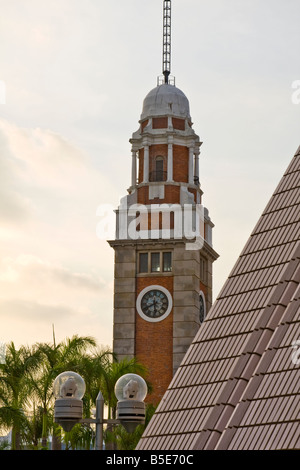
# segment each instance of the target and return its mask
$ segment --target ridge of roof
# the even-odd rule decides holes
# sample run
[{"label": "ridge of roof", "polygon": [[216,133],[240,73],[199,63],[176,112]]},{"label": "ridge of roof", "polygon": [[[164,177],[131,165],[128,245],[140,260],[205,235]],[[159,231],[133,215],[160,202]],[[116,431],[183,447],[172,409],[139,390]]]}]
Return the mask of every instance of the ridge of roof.
[{"label": "ridge of roof", "polygon": [[[260,402],[251,398],[254,388],[269,375],[267,361],[281,346],[276,349],[275,344],[292,324],[300,339],[300,311],[294,312],[299,290],[300,270],[300,226],[299,215],[300,193],[299,187],[300,163],[300,146],[280,181],[233,268],[218,297],[193,341],[136,449],[188,449],[243,448],[254,441],[248,434],[258,427],[250,420],[246,426],[243,421],[246,411]],[[289,417],[290,421],[265,423],[267,434],[271,436],[270,430],[282,425],[280,436],[287,435],[297,424],[296,418]],[[295,446],[295,439],[288,442],[283,438],[274,442],[274,446]],[[260,449],[271,445],[271,439],[265,436],[256,444]],[[291,311],[296,315],[296,319],[286,321]],[[294,396],[299,409],[299,392]],[[287,371],[295,373],[295,364]],[[278,394],[277,400],[286,398]],[[270,399],[267,395],[260,401]],[[263,433],[262,423],[258,429]]]},{"label": "ridge of roof", "polygon": [[237,407],[232,415],[215,448],[219,450],[235,448],[246,450],[255,449],[294,449],[300,447],[299,437],[299,367],[293,363],[290,340],[290,336],[294,334],[293,329],[299,325],[300,309],[300,289],[299,285],[285,310],[268,346],[252,378],[244,392]]},{"label": "ridge of roof", "polygon": [[233,426],[230,422],[233,414],[235,414],[234,427],[237,426],[237,415],[241,420],[245,412],[245,407],[240,407],[240,402],[246,399],[242,397],[247,394],[246,390],[259,365],[264,354],[273,338],[275,331],[278,327],[286,313],[286,309],[297,290],[299,291],[300,265],[300,242],[299,242],[290,261],[286,267],[277,286],[272,295],[268,304],[257,323],[253,332],[249,337],[244,349],[223,390],[219,397],[213,410],[202,431],[199,436],[194,448],[198,450],[203,449],[213,450],[216,446],[222,449],[224,445],[225,438],[222,445],[218,443],[225,426]]}]

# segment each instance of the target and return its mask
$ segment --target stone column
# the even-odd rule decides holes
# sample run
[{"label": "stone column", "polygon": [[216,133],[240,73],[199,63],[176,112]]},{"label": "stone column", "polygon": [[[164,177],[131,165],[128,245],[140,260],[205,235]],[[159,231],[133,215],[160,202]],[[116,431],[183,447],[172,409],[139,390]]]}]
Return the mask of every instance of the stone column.
[{"label": "stone column", "polygon": [[113,350],[120,361],[126,357],[133,358],[135,353],[135,323],[136,271],[136,251],[133,245],[124,246],[111,244],[115,251],[114,301],[113,340]]},{"label": "stone column", "polygon": [[194,174],[196,181],[195,181],[197,185],[197,182],[199,182],[199,152],[196,152],[195,155],[195,167]]},{"label": "stone column", "polygon": [[136,151],[134,150],[132,150],[132,167],[131,182],[131,186],[134,187],[136,186],[137,168],[137,162]]},{"label": "stone column", "polygon": [[168,148],[168,155],[167,174],[167,180],[168,182],[172,182],[173,180],[173,144],[169,139]]},{"label": "stone column", "polygon": [[193,163],[194,157],[194,147],[189,147],[189,184],[194,184],[194,172]]},{"label": "stone column", "polygon": [[199,328],[199,309],[198,305],[200,278],[200,250],[186,250],[185,243],[177,242],[174,246],[172,261],[173,261],[173,276],[174,274],[173,288],[173,373],[175,373],[182,361]]},{"label": "stone column", "polygon": [[143,182],[146,183],[150,182],[149,181],[149,146],[147,143],[144,147],[144,178]]}]

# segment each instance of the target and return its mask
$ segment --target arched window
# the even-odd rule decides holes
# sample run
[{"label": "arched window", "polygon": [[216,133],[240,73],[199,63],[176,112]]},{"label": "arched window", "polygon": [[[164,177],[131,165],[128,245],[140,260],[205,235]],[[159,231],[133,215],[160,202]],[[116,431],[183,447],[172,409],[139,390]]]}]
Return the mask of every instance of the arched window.
[{"label": "arched window", "polygon": [[157,156],[155,162],[155,181],[164,181],[164,161],[162,156]]},{"label": "arched window", "polygon": [[166,181],[167,177],[167,173],[164,169],[164,157],[162,156],[156,156],[153,161],[152,167],[152,171],[150,172],[149,179],[150,182],[159,182]]}]

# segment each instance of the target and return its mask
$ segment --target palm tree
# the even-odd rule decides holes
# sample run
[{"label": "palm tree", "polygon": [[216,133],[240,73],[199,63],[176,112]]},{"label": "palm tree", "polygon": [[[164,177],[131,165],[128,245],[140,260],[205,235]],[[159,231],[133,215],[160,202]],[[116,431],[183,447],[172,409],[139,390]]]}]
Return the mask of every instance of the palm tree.
[{"label": "palm tree", "polygon": [[78,370],[80,361],[83,354],[90,348],[96,347],[96,340],[91,337],[81,337],[75,334],[71,339],[67,338],[65,342],[61,342],[58,346],[60,353],[60,365],[63,371],[68,370]]},{"label": "palm tree", "polygon": [[[116,419],[116,411],[117,399],[114,392],[116,383],[119,378],[126,374],[130,373],[134,373],[140,375],[144,377],[147,375],[147,368],[137,361],[136,358],[125,358],[119,362],[115,361],[110,363],[104,372],[101,379],[100,387],[103,397],[108,409],[108,419]],[[108,424],[106,429],[105,438],[107,444],[107,449],[113,449],[113,444],[117,443],[109,439],[106,439],[114,430],[114,425]],[[149,383],[149,390],[152,390]]]},{"label": "palm tree", "polygon": [[20,434],[22,427],[26,421],[26,419],[24,411],[28,402],[30,394],[30,385],[29,375],[39,366],[40,352],[35,348],[31,348],[23,346],[17,349],[12,341],[6,347],[6,353],[5,362],[0,364],[0,400],[3,406],[1,408],[1,421],[3,426],[12,426],[12,440],[11,449],[15,450],[20,448]]},{"label": "palm tree", "polygon": [[33,450],[37,450],[40,448],[39,441],[42,435],[42,429],[43,421],[42,423],[43,415],[43,411],[41,407],[36,408],[33,404],[33,410],[28,417],[26,422],[22,430],[22,442],[25,442],[29,449]]},{"label": "palm tree", "polygon": [[[83,399],[84,405],[84,417],[89,418],[91,414],[91,407],[95,406],[96,398],[101,389],[108,411],[108,418],[115,418],[116,399],[114,389],[117,380],[123,375],[129,373],[136,373],[145,377],[147,370],[134,359],[125,359],[118,362],[111,351],[107,348],[97,349],[96,341],[90,337],[80,337],[76,335],[56,345],[55,336],[53,344],[43,343],[38,343],[32,348],[21,346],[18,351],[12,342],[6,349],[6,359],[4,364],[0,364],[0,426],[12,430],[12,449],[19,449],[21,432],[27,444],[37,448],[38,439],[42,436],[42,447],[46,447],[49,431],[53,429],[52,449],[59,449],[61,441],[60,437],[61,429],[59,425],[53,422],[53,405],[54,399],[52,391],[55,378],[63,371],[72,370],[82,375],[86,384],[86,392]],[[76,439],[87,442],[88,438],[88,432],[75,432],[69,436],[72,440],[72,446],[76,445]],[[27,416],[25,412],[29,405],[34,412]]]},{"label": "palm tree", "polygon": [[72,449],[73,450],[77,450],[75,449],[81,450],[85,449],[86,450],[90,450],[93,445],[95,434],[90,426],[84,426],[80,424],[76,424],[69,432],[65,432],[64,436],[64,440],[66,448],[66,450]]},{"label": "palm tree", "polygon": [[77,372],[82,376],[85,381],[86,387],[86,392],[83,400],[84,404],[85,416],[90,418],[91,408],[95,406],[97,396],[102,386],[104,376],[109,369],[113,360],[115,360],[115,356],[109,348],[103,349],[104,348],[95,350],[89,355],[82,355],[77,368]]},{"label": "palm tree", "polygon": [[[43,361],[38,374],[32,375],[32,387],[35,397],[42,408],[43,412],[42,443],[43,448],[47,446],[47,438],[49,431],[49,414],[53,404],[53,398],[52,389],[55,378],[62,372],[68,370],[77,370],[82,356],[89,347],[95,347],[96,343],[94,339],[90,337],[80,337],[76,335],[56,345],[55,340],[53,344],[43,343],[38,343],[38,349],[43,358]],[[56,434],[54,433],[54,443]]]},{"label": "palm tree", "polygon": [[[76,371],[82,376],[86,384],[86,391],[83,399],[84,405],[84,414],[86,418],[90,417],[92,406],[95,406],[97,395],[101,390],[108,412],[108,419],[115,418],[115,412],[117,401],[114,391],[117,380],[126,373],[135,373],[145,377],[147,373],[147,369],[135,359],[124,359],[118,362],[112,352],[107,349],[102,349],[89,354],[83,355],[78,363],[78,367]],[[76,425],[70,432],[66,434],[67,445],[73,448],[79,445],[83,446],[83,437],[87,437],[87,430],[83,431],[82,427]],[[136,433],[132,440],[128,433],[127,440],[136,442],[138,434]],[[113,427],[109,425],[106,435],[110,436]],[[116,439],[108,439],[108,443],[117,443]],[[149,391],[151,391],[151,386],[148,384]]]},{"label": "palm tree", "polygon": [[0,451],[3,450],[9,450],[10,448],[10,443],[5,439],[4,439],[0,441]]},{"label": "palm tree", "polygon": [[128,433],[122,425],[118,425],[113,431],[106,431],[106,442],[115,444],[118,450],[134,450],[143,434],[153,415],[155,411],[156,407],[151,404],[146,404],[146,410],[145,423],[142,425],[138,425],[132,433]]},{"label": "palm tree", "polygon": [[[16,409],[10,405],[9,400],[5,397],[4,397],[3,393],[0,393],[0,428],[8,432],[14,425],[18,429],[23,429],[26,425],[26,418],[22,410],[23,409]],[[11,444],[10,447],[11,449]]]},{"label": "palm tree", "polygon": [[[118,379],[122,376],[129,373],[134,373],[140,375],[145,378],[147,375],[147,368],[137,361],[136,358],[126,358],[118,362],[110,362],[108,366],[104,371],[100,385],[104,400],[108,407],[108,419],[114,419],[116,410],[117,399],[114,392],[115,385]],[[151,392],[151,386],[152,385],[148,384],[149,391]]]}]

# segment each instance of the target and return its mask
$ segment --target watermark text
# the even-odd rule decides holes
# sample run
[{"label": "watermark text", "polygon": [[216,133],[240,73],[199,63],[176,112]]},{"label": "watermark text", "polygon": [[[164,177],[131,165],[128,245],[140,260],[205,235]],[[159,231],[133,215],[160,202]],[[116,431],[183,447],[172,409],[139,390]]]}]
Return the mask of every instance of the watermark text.
[{"label": "watermark text", "polygon": [[203,204],[155,204],[145,205],[136,203],[128,206],[126,197],[121,200],[118,210],[114,211],[112,206],[108,204],[99,205],[96,214],[100,219],[97,225],[96,231],[98,239],[140,240],[157,240],[161,239],[166,240],[171,239],[180,240],[184,239],[186,243],[186,250],[197,250],[203,247],[205,236],[205,210]]},{"label": "watermark text", "polygon": [[292,342],[292,345],[291,345],[294,350],[291,357],[292,361],[293,364],[298,365],[300,364],[300,340],[296,340]]},{"label": "watermark text", "polygon": [[2,342],[0,342],[0,364],[5,364],[6,360],[6,344]]},{"label": "watermark text", "polygon": [[297,105],[300,104],[300,80],[296,80],[292,82],[292,87],[295,91],[293,92],[291,97],[292,103]]}]

